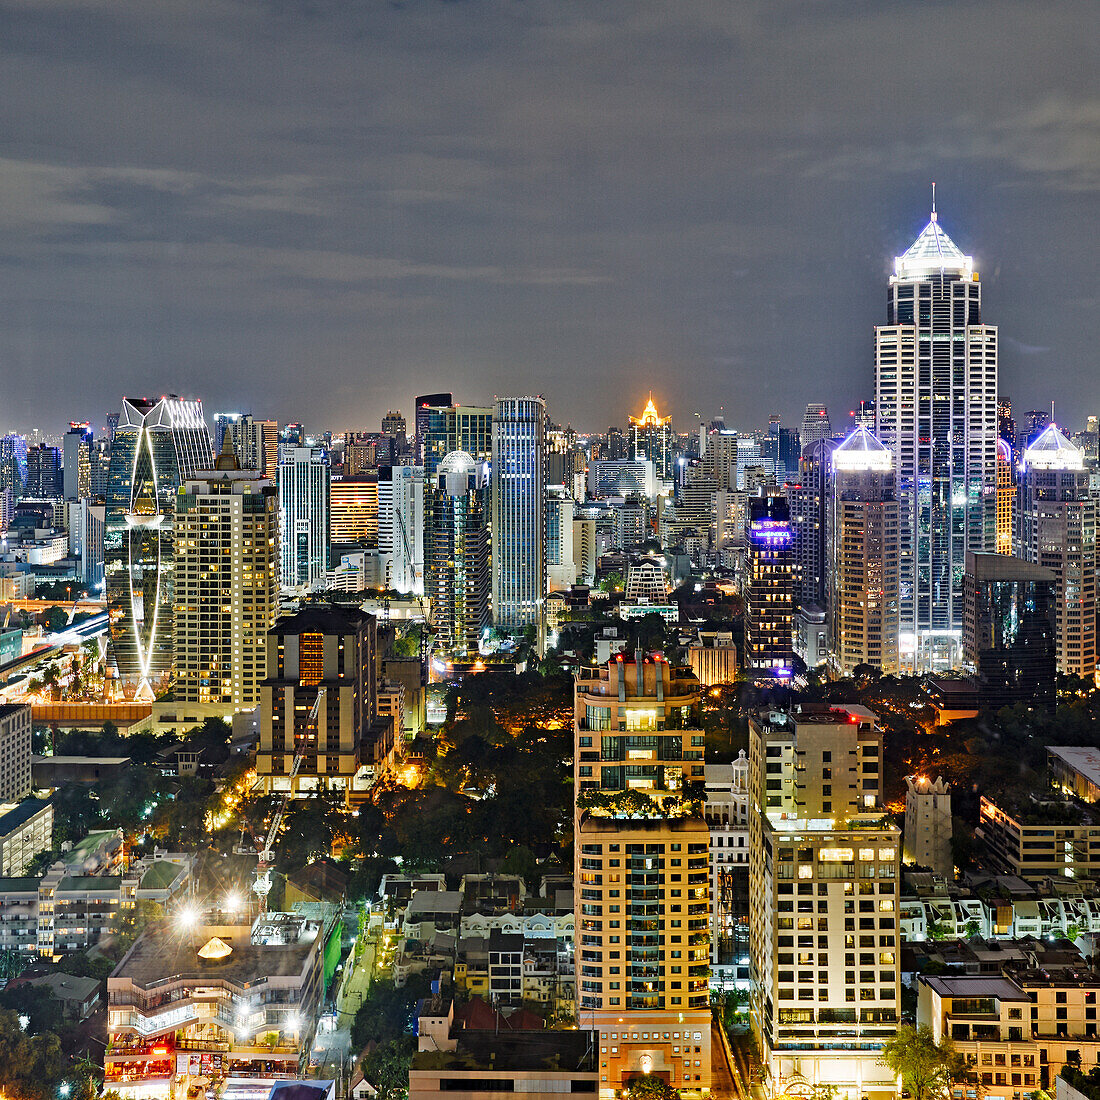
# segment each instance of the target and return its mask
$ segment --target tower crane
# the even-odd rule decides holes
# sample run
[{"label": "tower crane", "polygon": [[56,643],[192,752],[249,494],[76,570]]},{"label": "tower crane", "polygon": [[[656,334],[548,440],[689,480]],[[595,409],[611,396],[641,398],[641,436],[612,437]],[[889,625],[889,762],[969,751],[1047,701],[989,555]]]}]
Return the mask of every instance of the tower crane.
[{"label": "tower crane", "polygon": [[317,720],[320,708],[327,692],[326,687],[321,686],[306,721],[304,733],[300,740],[296,738],[295,753],[286,791],[283,795],[273,816],[266,837],[258,851],[256,878],[253,889],[260,899],[263,910],[267,911],[267,898],[272,886],[271,870],[274,863],[274,846],[287,811],[295,782],[311,739],[316,746]]}]

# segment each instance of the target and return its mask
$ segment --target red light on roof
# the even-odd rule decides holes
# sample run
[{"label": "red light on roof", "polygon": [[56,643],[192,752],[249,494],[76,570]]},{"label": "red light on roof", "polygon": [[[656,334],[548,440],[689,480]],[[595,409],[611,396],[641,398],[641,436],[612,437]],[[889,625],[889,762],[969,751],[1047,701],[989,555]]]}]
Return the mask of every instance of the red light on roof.
[{"label": "red light on roof", "polygon": [[848,717],[849,722],[854,724],[858,724],[859,720],[859,716],[853,714],[849,714],[849,719]]}]

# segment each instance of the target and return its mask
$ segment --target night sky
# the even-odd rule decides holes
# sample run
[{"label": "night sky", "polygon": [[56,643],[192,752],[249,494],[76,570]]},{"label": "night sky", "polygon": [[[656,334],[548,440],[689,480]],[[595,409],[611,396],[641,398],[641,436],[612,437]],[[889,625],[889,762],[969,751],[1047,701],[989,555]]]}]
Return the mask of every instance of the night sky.
[{"label": "night sky", "polygon": [[837,425],[872,388],[872,324],[885,321],[885,280],[893,260],[927,223],[933,178],[942,225],[982,272],[985,320],[1001,327],[1001,389],[1022,410],[1058,401],[1061,422],[1074,429],[1099,407],[1097,258],[1100,176],[1099,3],[1070,2],[629,0],[0,0],[0,428],[57,430],[71,418],[103,424],[124,393],[200,395],[208,413],[240,408],[319,429],[377,428],[388,406],[410,413],[413,393],[448,390],[470,405],[499,394],[544,393],[553,419],[596,431],[639,410],[649,390],[683,430],[723,408],[729,426],[757,427],[773,412],[798,421],[807,401],[826,401]]}]

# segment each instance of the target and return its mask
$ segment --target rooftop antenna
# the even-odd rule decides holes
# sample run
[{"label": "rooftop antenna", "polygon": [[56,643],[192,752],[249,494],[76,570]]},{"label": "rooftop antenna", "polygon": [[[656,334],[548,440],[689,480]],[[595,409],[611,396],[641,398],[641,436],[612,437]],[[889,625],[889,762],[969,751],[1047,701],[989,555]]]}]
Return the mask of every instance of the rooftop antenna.
[{"label": "rooftop antenna", "polygon": [[932,183],[932,198],[931,221],[935,222],[938,220],[937,215],[935,201],[935,192],[936,184],[934,180]]}]

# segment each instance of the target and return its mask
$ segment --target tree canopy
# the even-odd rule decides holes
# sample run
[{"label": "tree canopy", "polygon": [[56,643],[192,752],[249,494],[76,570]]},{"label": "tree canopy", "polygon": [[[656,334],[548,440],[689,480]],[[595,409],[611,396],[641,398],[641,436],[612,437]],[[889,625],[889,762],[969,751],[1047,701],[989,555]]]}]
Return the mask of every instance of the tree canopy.
[{"label": "tree canopy", "polygon": [[881,1061],[896,1075],[901,1077],[904,1086],[914,1100],[929,1100],[944,1096],[954,1082],[964,1080],[970,1075],[969,1063],[956,1049],[950,1039],[945,1036],[938,1044],[930,1027],[915,1028],[903,1024],[898,1029],[896,1035],[885,1044]]}]

